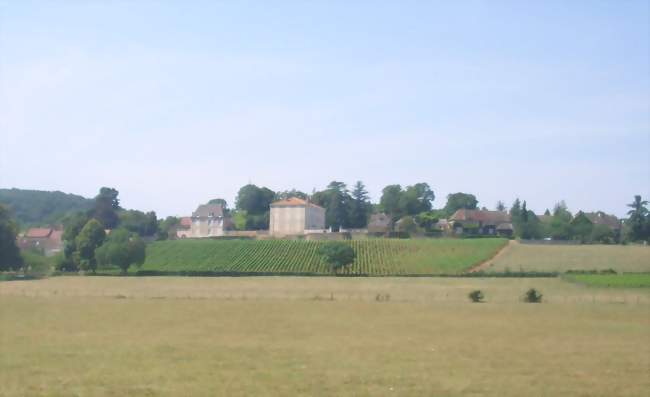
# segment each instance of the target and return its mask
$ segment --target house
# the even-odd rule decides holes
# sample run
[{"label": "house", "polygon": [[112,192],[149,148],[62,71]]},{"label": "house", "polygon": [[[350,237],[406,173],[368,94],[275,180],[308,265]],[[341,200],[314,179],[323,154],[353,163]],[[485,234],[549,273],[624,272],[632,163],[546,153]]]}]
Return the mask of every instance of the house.
[{"label": "house", "polygon": [[604,225],[609,227],[615,234],[619,235],[622,228],[622,222],[616,216],[607,214],[601,211],[589,213],[583,213],[594,225]]},{"label": "house", "polygon": [[17,238],[17,244],[20,249],[35,249],[41,251],[47,256],[51,256],[63,250],[63,241],[62,239],[63,231],[61,227],[56,227],[54,228],[30,228],[22,235]]},{"label": "house", "polygon": [[449,229],[455,234],[496,235],[510,237],[513,233],[513,227],[511,221],[511,217],[507,212],[497,211],[459,209],[448,219]]},{"label": "house", "polygon": [[176,224],[175,230],[175,234],[177,238],[188,238],[192,237],[191,235],[192,219],[191,217],[181,217],[177,226]]},{"label": "house", "polygon": [[390,230],[391,222],[391,218],[387,214],[383,213],[375,213],[371,215],[368,223],[367,230],[369,234],[382,235],[388,233]]},{"label": "house", "polygon": [[269,233],[273,236],[303,235],[313,233],[325,233],[325,209],[306,200],[295,197],[291,197],[284,200],[276,201],[270,205]]},{"label": "house", "polygon": [[[231,227],[232,223],[229,217],[224,212],[222,204],[204,204],[198,206],[191,216],[191,223],[188,236],[186,228],[184,232],[181,232],[181,238],[184,236],[190,238],[202,238],[223,236],[225,231],[226,230]],[[187,220],[183,221],[187,226]]]}]

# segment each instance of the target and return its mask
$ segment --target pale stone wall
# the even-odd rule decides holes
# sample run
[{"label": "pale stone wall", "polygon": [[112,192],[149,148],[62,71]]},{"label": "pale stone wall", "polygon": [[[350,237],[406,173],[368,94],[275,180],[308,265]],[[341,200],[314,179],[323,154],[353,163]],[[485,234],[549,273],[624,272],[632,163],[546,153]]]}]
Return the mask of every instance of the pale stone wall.
[{"label": "pale stone wall", "polygon": [[305,208],[301,206],[273,206],[270,211],[270,224],[269,230],[272,235],[288,235],[303,234],[305,229]]},{"label": "pale stone wall", "polygon": [[323,231],[325,228],[325,210],[324,208],[309,206],[306,211],[305,229],[312,230],[319,230]]},{"label": "pale stone wall", "polygon": [[223,219],[213,218],[209,218],[205,219],[201,218],[192,219],[192,223],[190,235],[189,237],[196,238],[219,236],[224,236]]},{"label": "pale stone wall", "polygon": [[312,233],[323,233],[325,225],[325,209],[311,206],[272,206],[270,212],[270,218],[269,231],[271,235],[278,236],[300,235]]}]

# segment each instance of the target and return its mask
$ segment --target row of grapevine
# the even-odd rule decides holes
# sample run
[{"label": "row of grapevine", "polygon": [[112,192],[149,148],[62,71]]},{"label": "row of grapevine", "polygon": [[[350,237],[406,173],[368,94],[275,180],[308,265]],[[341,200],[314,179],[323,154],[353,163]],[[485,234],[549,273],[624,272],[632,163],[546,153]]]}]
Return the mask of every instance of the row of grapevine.
[{"label": "row of grapevine", "polygon": [[[144,270],[169,271],[192,271],[284,273],[307,273],[328,274],[330,270],[318,253],[320,246],[325,242],[319,241],[287,240],[176,240],[149,244]],[[461,272],[491,256],[504,244],[504,240],[496,239],[464,240],[454,239],[402,240],[390,239],[371,239],[347,241],[355,251],[356,258],[353,264],[339,272],[343,274],[358,275],[450,274]]]}]

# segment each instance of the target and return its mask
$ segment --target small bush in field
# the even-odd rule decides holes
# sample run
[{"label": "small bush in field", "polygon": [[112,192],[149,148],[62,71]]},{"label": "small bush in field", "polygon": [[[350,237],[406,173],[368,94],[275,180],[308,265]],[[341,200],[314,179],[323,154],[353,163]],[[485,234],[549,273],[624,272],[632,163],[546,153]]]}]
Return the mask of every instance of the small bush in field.
[{"label": "small bush in field", "polygon": [[469,293],[468,296],[471,301],[475,303],[479,303],[483,302],[484,298],[484,295],[481,290],[474,290]]},{"label": "small bush in field", "polygon": [[541,303],[543,295],[533,287],[526,292],[524,297],[524,301],[528,303]]}]

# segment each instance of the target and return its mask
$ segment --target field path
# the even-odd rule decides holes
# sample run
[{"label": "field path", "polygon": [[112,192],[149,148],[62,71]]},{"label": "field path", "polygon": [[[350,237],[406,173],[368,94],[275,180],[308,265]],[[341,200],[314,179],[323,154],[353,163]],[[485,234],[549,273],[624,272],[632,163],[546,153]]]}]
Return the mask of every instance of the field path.
[{"label": "field path", "polygon": [[473,273],[482,271],[487,269],[491,265],[493,261],[501,256],[505,252],[509,249],[516,244],[519,244],[519,242],[515,240],[509,240],[507,244],[500,249],[490,258],[469,269],[466,273]]}]

